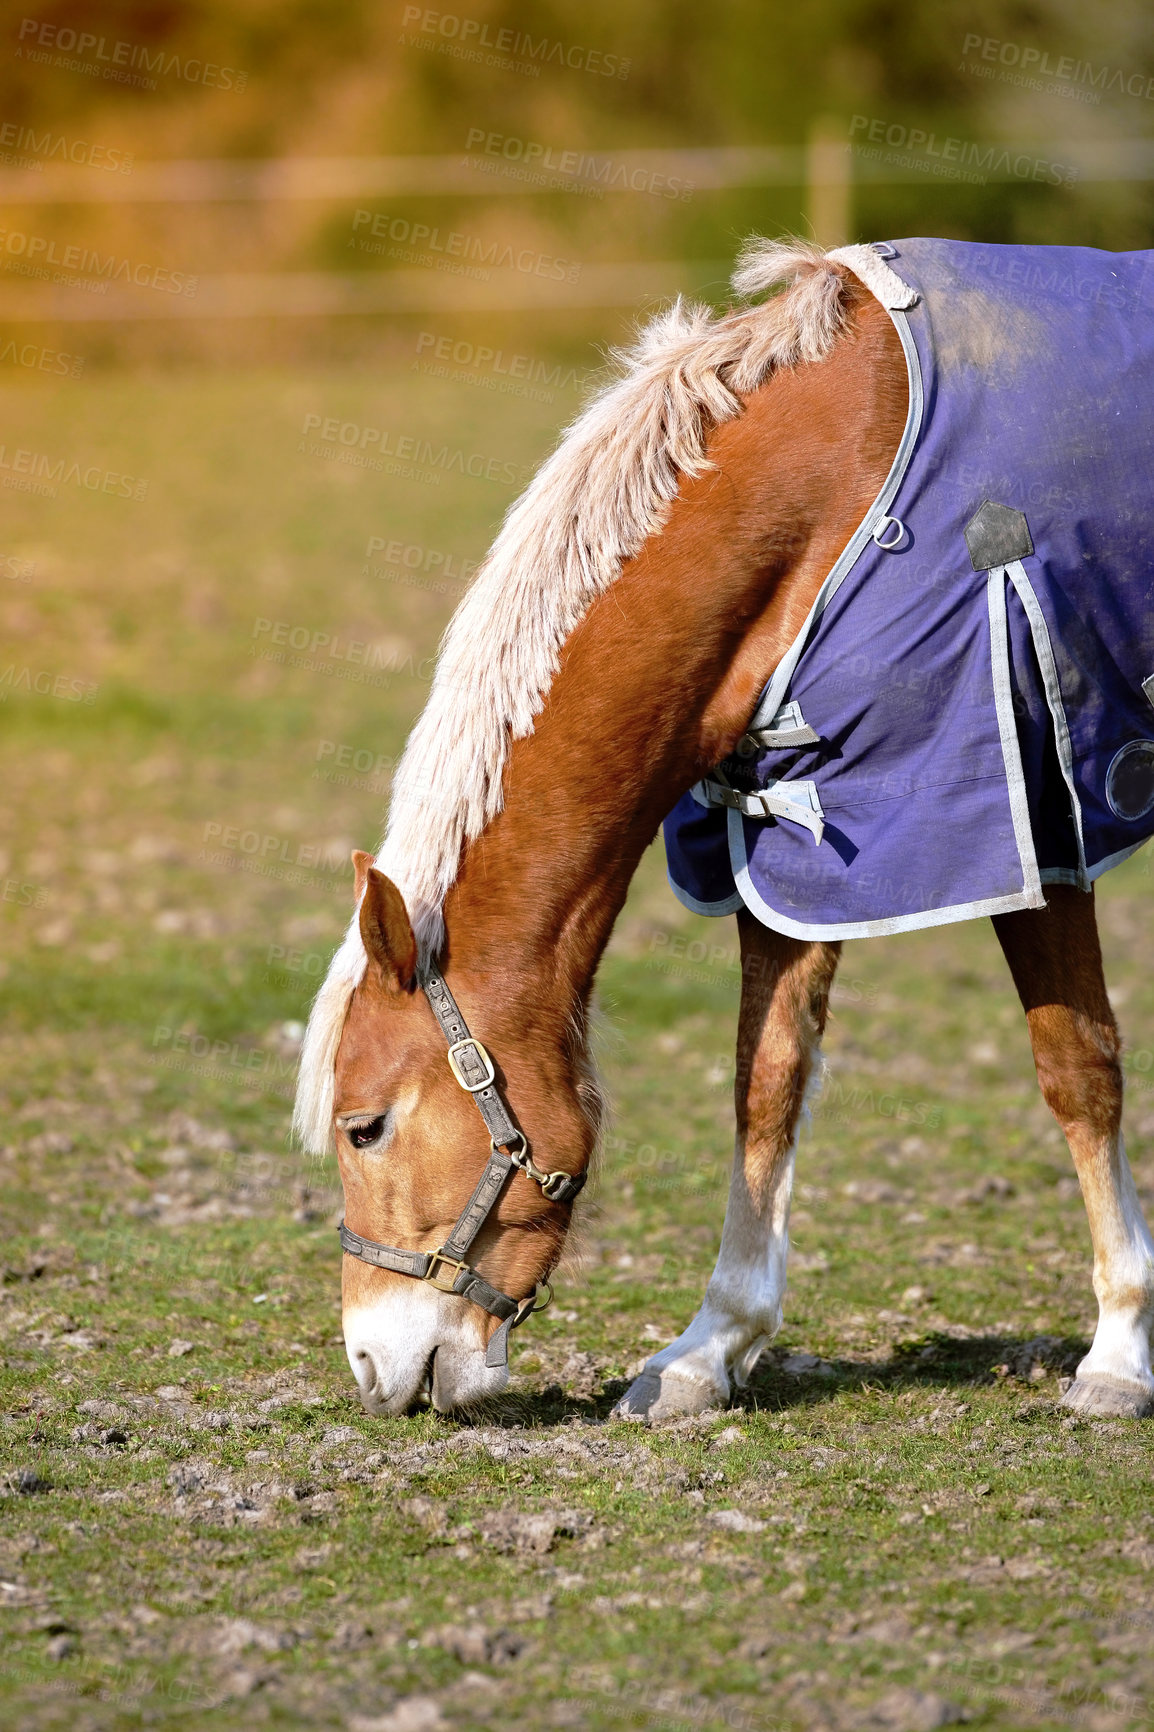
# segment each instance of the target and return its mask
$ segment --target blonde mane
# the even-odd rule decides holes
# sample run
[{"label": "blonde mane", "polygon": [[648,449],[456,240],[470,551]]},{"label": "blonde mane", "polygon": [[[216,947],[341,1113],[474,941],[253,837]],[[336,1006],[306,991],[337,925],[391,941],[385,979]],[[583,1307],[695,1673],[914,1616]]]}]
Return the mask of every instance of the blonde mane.
[{"label": "blonde mane", "polygon": [[[462,852],[501,809],[503,776],[511,742],[531,733],[557,670],[561,648],[590,606],[665,522],[681,478],[707,469],[706,440],[711,428],[740,414],[743,400],[776,370],[825,358],[846,323],[841,265],[852,271],[888,305],[908,304],[908,290],[869,247],[852,247],[828,254],[810,242],[752,240],[741,253],[732,285],[745,298],[790,284],[766,303],[716,318],[707,307],[678,302],[646,327],[632,351],[614,355],[620,373],[589,402],[513,507],[445,634],[428,702],[410,737],[394,779],[387,830],[377,863],[402,891],[423,954],[435,955],[444,939],[442,904],[458,873]],[[329,1148],[335,1060],[347,1009],[366,962],[355,917],[312,1007],[302,1051],[293,1127],[303,1145],[318,1156]]]}]

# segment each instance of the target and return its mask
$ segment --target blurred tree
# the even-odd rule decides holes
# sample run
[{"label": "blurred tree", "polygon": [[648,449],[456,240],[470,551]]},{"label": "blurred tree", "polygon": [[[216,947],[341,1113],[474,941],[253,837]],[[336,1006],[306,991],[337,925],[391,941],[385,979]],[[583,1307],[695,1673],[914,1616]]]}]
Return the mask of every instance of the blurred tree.
[{"label": "blurred tree", "polygon": [[[579,261],[699,260],[699,279],[724,294],[724,266],[745,234],[845,222],[854,238],[912,233],[1128,247],[1150,246],[1154,229],[1149,181],[1139,176],[1051,185],[1028,175],[943,177],[942,140],[979,155],[992,144],[1015,143],[1045,160],[1076,161],[1083,142],[1149,140],[1154,116],[1154,15],[1123,0],[1085,7],[1072,0],[955,0],[915,10],[894,0],[735,0],[707,9],[690,0],[588,0],[579,10],[559,0],[442,0],[433,8],[389,0],[106,0],[96,22],[87,0],[37,0],[34,31],[13,11],[4,27],[8,51],[0,57],[0,123],[91,138],[146,160],[460,154],[476,129],[563,153],[780,146],[798,153],[792,180],[696,189],[687,201],[613,191],[598,201],[551,190],[526,194],[496,174],[484,181],[484,197],[429,196],[372,201],[374,210],[503,238]],[[340,198],[252,203],[148,202],[7,207],[6,219],[68,243],[101,244],[192,272],[390,270],[392,261],[349,250],[352,201]],[[852,172],[848,212],[833,219],[808,206],[801,153],[820,125],[829,185],[840,139]],[[165,63],[152,89],[117,83],[105,75],[115,42]],[[40,46],[88,35],[104,45],[77,70],[77,57]],[[230,89],[204,80],[205,65],[233,69]],[[877,130],[888,143],[867,158],[857,147]],[[190,330],[165,344],[203,341]]]}]

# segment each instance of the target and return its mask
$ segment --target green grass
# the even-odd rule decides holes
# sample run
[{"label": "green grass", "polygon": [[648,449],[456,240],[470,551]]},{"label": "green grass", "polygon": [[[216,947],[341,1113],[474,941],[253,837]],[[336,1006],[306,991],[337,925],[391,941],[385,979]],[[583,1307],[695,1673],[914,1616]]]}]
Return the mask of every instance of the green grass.
[{"label": "green grass", "polygon": [[[1068,1156],[1037,1095],[1022,1018],[990,928],[981,923],[847,947],[827,1047],[830,1072],[800,1164],[784,1331],[734,1410],[652,1433],[609,1420],[611,1405],[643,1358],[691,1318],[713,1263],[724,1209],[738,983],[732,923],[692,919],[668,895],[657,854],[646,858],[601,973],[602,1063],[615,1115],[555,1306],[514,1338],[510,1392],[479,1420],[368,1419],[358,1407],[340,1339],[336,1174],[287,1147],[293,1032],[351,904],[347,872],[326,865],[379,833],[382,791],[314,777],[324,740],[394,756],[425,692],[404,673],[372,687],[250,657],[254,619],[272,617],[432,652],[454,598],[363,575],[365,543],[378,533],[476,558],[509,496],[473,483],[431,495],[296,455],[297,422],[313,403],[370,422],[387,390],[397,426],[454,425],[462,443],[532,461],[552,437],[545,409],[352,375],[71,383],[67,399],[12,388],[5,407],[25,443],[150,476],[146,502],[12,497],[7,551],[38,562],[35,578],[0,595],[17,663],[95,681],[92,705],[16,693],[0,706],[0,764],[10,817],[3,838],[3,1196],[0,1720],[24,1728],[421,1724],[414,1695],[460,1726],[913,1728],[964,1710],[976,1726],[1123,1728],[1150,1720],[1154,1591],[1149,1426],[1068,1417],[1057,1397],[1093,1326],[1088,1235]],[[1154,990],[1145,961],[1153,894],[1142,856],[1112,874],[1099,896],[1109,981],[1129,1040],[1127,1138],[1146,1205],[1154,1190]],[[222,838],[228,827],[276,839],[268,876]]]}]

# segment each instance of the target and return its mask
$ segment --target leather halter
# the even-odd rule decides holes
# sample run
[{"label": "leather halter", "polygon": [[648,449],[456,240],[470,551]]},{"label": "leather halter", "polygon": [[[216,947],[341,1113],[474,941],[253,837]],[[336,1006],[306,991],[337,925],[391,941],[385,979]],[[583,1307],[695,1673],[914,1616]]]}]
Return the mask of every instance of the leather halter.
[{"label": "leather halter", "polygon": [[441,1248],[430,1253],[388,1246],[361,1237],[341,1222],[338,1230],[343,1251],[374,1266],[431,1283],[441,1291],[462,1296],[502,1321],[487,1346],[485,1364],[493,1369],[507,1365],[508,1332],[551,1301],[553,1291],[547,1282],[537,1284],[533,1293],[519,1301],[491,1285],[466,1259],[467,1252],[498,1201],[514,1166],[539,1185],[548,1201],[572,1203],[586,1182],[586,1173],[546,1172],[533,1162],[527,1139],[515,1123],[496,1082],[494,1066],[484,1046],[471,1035],[461,1012],[436,964],[427,963],[420,972],[420,984],[449,1045],[447,1058],[456,1081],[473,1097],[490,1134],[491,1150],[488,1162],[473,1193]]}]

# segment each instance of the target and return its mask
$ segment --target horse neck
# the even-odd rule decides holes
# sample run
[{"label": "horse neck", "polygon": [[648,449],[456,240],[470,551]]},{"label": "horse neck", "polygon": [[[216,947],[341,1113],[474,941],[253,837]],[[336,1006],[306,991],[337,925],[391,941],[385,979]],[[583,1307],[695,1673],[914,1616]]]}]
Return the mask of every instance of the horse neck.
[{"label": "horse neck", "polygon": [[742,417],[717,429],[708,447],[714,468],[683,485],[662,533],[651,538],[571,634],[533,733],[514,744],[505,774],[503,810],[467,850],[445,910],[451,964],[488,982],[489,995],[534,1022],[570,1019],[586,1002],[596,967],[637,865],[663,818],[691,783],[734,748],[773,669],[800,628],[825,575],[880,490],[904,427],[908,394],[900,346],[889,317],[873,302],[826,363],[777,375],[750,399]]}]

